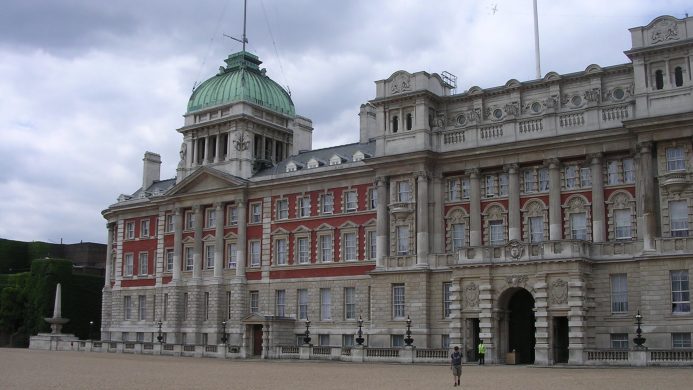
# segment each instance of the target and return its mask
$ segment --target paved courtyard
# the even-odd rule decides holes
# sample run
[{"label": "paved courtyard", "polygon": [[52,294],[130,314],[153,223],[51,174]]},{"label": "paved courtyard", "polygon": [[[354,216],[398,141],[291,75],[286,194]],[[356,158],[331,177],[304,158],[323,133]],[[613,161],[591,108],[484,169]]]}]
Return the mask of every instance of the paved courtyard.
[{"label": "paved courtyard", "polygon": [[[250,360],[240,361],[194,358],[117,354],[37,351],[22,349],[0,349],[0,389],[226,389],[297,389],[364,390],[453,388],[449,366],[433,365],[362,364],[329,362],[267,361]],[[483,390],[504,389],[570,390],[609,389],[680,389],[691,388],[693,372],[690,368],[612,368],[539,368],[527,366],[471,366],[463,366],[462,388]]]}]

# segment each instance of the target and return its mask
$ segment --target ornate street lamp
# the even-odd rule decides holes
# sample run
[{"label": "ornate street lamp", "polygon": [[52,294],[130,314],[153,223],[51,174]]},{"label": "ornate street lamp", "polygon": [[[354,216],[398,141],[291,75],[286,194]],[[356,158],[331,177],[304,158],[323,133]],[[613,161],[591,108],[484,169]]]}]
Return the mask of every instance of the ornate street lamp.
[{"label": "ornate street lamp", "polygon": [[310,344],[311,339],[310,334],[310,326],[311,322],[310,320],[306,320],[306,329],[304,335],[304,339],[303,337],[304,344]]},{"label": "ornate street lamp", "polygon": [[158,329],[158,333],[157,340],[159,343],[163,343],[162,326],[163,324],[161,320],[160,319],[157,323]]},{"label": "ornate street lamp", "polygon": [[641,316],[639,309],[635,317],[636,321],[637,328],[636,331],[636,336],[633,340],[636,345],[636,349],[637,348],[641,349],[644,348],[643,344],[645,343],[646,339],[642,337],[642,331],[641,327],[642,323],[642,314]]},{"label": "ornate street lamp", "polygon": [[93,338],[93,329],[94,321],[89,321],[89,339],[92,340]]},{"label": "ornate street lamp", "polygon": [[411,346],[414,340],[413,339],[411,336],[411,320],[409,316],[408,316],[406,321],[407,325],[406,337],[405,337],[404,341],[406,345],[407,346]]},{"label": "ornate street lamp", "polygon": [[360,314],[358,321],[358,332],[357,334],[358,336],[355,341],[356,341],[357,345],[362,346],[364,341],[362,330],[363,320],[361,315]]},{"label": "ornate street lamp", "polygon": [[224,344],[226,344],[228,340],[226,332],[226,321],[222,321],[221,326],[222,324],[222,333],[221,342]]}]

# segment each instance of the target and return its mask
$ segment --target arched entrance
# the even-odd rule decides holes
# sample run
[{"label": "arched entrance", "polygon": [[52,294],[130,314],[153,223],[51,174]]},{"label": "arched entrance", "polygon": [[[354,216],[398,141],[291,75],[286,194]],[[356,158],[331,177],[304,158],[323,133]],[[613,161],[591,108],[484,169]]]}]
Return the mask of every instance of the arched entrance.
[{"label": "arched entrance", "polygon": [[533,364],[535,359],[535,328],[534,299],[531,294],[525,288],[517,288],[506,292],[507,296],[507,304],[505,305],[507,326],[507,340],[505,344],[508,350],[502,352],[515,352],[515,364]]}]

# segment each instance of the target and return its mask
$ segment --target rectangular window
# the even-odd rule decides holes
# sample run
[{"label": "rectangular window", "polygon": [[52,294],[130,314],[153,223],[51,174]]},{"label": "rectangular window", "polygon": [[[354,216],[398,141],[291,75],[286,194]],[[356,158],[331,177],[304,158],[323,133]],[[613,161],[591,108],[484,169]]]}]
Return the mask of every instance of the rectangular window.
[{"label": "rectangular window", "polygon": [[286,291],[284,290],[276,290],[275,292],[276,314],[278,317],[284,317],[286,316],[285,307]]},{"label": "rectangular window", "polygon": [[377,249],[376,231],[372,230],[368,230],[370,231],[367,231],[368,247],[368,256],[367,254],[368,259],[376,259]]},{"label": "rectangular window", "polygon": [[319,235],[320,255],[320,262],[333,262],[333,244],[331,235]]},{"label": "rectangular window", "polygon": [[310,197],[301,197],[299,198],[298,199],[298,209],[299,217],[309,217],[310,215]]},{"label": "rectangular window", "polygon": [[357,199],[357,192],[355,191],[349,191],[344,193],[345,201],[345,206],[346,212],[353,212],[357,211],[358,206]]},{"label": "rectangular window", "polygon": [[610,276],[611,292],[612,313],[628,313],[628,299],[627,278],[627,274],[623,273],[621,274],[613,274]]},{"label": "rectangular window", "polygon": [[397,187],[397,198],[398,202],[410,202],[411,198],[411,189],[410,182],[408,181],[400,181],[396,183]]},{"label": "rectangular window", "polygon": [[353,347],[354,345],[354,335],[352,334],[346,334],[342,335],[342,346],[345,347]]},{"label": "rectangular window", "polygon": [[398,256],[405,256],[409,254],[409,226],[404,225],[396,227],[396,247]]},{"label": "rectangular window", "polygon": [[142,220],[141,223],[140,237],[143,238],[148,238],[150,235],[149,229],[150,225],[150,221],[148,220]]},{"label": "rectangular window", "polygon": [[184,215],[185,221],[185,230],[192,230],[194,229],[195,219],[195,215],[192,211],[188,210],[189,211],[186,211]]},{"label": "rectangular window", "polygon": [[614,235],[616,239],[628,239],[632,238],[631,220],[631,213],[630,209],[621,209],[619,210],[614,210],[613,216],[614,218]]},{"label": "rectangular window", "polygon": [[204,301],[203,304],[204,316],[204,320],[209,320],[210,302],[210,296],[209,292],[204,292],[204,298],[203,296]]},{"label": "rectangular window", "polygon": [[260,223],[262,218],[261,205],[261,203],[252,203],[250,206],[251,212],[251,216],[250,223]]},{"label": "rectangular window", "polygon": [[172,272],[174,263],[173,258],[174,253],[173,249],[166,249],[165,255],[166,259],[166,263],[165,270],[167,272]]},{"label": "rectangular window", "polygon": [[318,337],[318,341],[320,346],[330,346],[330,335],[328,334],[319,334]]},{"label": "rectangular window", "polygon": [[310,259],[309,240],[307,237],[300,237],[296,239],[297,250],[298,264],[305,264],[309,263]]},{"label": "rectangular window", "polygon": [[308,319],[308,289],[297,289],[298,311],[297,309],[298,315],[298,320],[304,320]]},{"label": "rectangular window", "polygon": [[342,238],[343,242],[344,251],[343,256],[343,260],[350,261],[357,260],[357,238],[356,233],[344,233]]},{"label": "rectangular window", "polygon": [[135,226],[134,222],[127,222],[126,225],[126,239],[134,239],[135,237]]},{"label": "rectangular window", "polygon": [[138,263],[139,267],[139,275],[147,275],[148,273],[148,252],[140,252],[139,255]]},{"label": "rectangular window", "polygon": [[623,172],[623,181],[626,183],[634,183],[635,181],[635,171],[634,160],[630,158],[626,159],[622,159]]},{"label": "rectangular window", "polygon": [[356,319],[355,287],[345,287],[344,290],[344,320],[352,320]]},{"label": "rectangular window", "polygon": [[126,254],[125,255],[125,263],[124,270],[125,276],[132,276],[133,274],[134,260],[134,255],[130,253]]},{"label": "rectangular window", "polygon": [[165,232],[168,233],[174,232],[174,226],[175,228],[174,221],[174,215],[172,214],[167,214],[165,217]]},{"label": "rectangular window", "polygon": [[587,238],[586,217],[586,213],[574,213],[570,214],[571,238],[575,240],[586,240]]},{"label": "rectangular window", "polygon": [[573,189],[577,188],[577,167],[572,165],[570,165],[565,167],[565,172],[564,170],[565,178],[565,185],[566,189]]},{"label": "rectangular window", "polygon": [[584,188],[593,186],[592,185],[592,179],[591,168],[589,167],[582,167],[584,168],[580,168],[580,186]]},{"label": "rectangular window", "polygon": [[404,347],[404,335],[391,335],[391,347],[394,348],[400,348]]},{"label": "rectangular window", "polygon": [[688,230],[688,205],[687,200],[669,201],[669,211],[670,223],[671,237],[686,237],[689,235]]},{"label": "rectangular window", "polygon": [[277,201],[276,206],[276,218],[279,220],[287,219],[288,217],[288,210],[289,208],[288,203],[288,199],[281,199]]},{"label": "rectangular window", "polygon": [[132,315],[132,301],[131,296],[124,296],[123,299],[123,304],[124,320],[130,320]]},{"label": "rectangular window", "polygon": [[539,187],[539,192],[545,192],[549,191],[549,173],[548,168],[541,168],[538,172],[539,177],[538,181]]},{"label": "rectangular window", "polygon": [[668,172],[685,170],[684,149],[681,147],[672,147],[666,149],[667,170]]},{"label": "rectangular window", "polygon": [[238,221],[238,207],[236,206],[229,206],[227,209],[227,225],[237,225]]},{"label": "rectangular window", "polygon": [[535,172],[532,168],[527,170],[523,171],[524,193],[528,194],[531,193],[535,192],[535,183],[536,179],[535,176]]},{"label": "rectangular window", "polygon": [[228,243],[227,246],[227,268],[232,269],[230,268],[235,268],[237,265],[237,243],[233,242],[235,243]]},{"label": "rectangular window", "polygon": [[614,333],[610,335],[611,349],[620,350],[627,350],[628,348],[629,341],[628,340],[628,334],[626,333]]},{"label": "rectangular window", "polygon": [[206,269],[210,269],[210,270],[214,269],[214,263],[215,245],[205,245],[204,250],[205,248],[205,257]]},{"label": "rectangular window", "polygon": [[495,176],[493,175],[489,175],[485,176],[485,196],[487,197],[491,197],[495,196],[496,192],[496,183]]},{"label": "rectangular window", "polygon": [[461,249],[465,247],[465,236],[466,234],[465,229],[465,225],[460,223],[461,224],[452,224],[452,249],[454,253]]},{"label": "rectangular window", "polygon": [[320,288],[320,313],[321,317],[320,317],[323,321],[332,319],[331,314],[331,290],[328,288]]},{"label": "rectangular window", "polygon": [[185,258],[185,271],[192,271],[194,267],[193,248],[191,247],[186,247],[184,248]]},{"label": "rectangular window", "polygon": [[672,302],[672,313],[690,313],[690,301],[689,278],[687,270],[676,270],[671,272],[671,280]]},{"label": "rectangular window", "polygon": [[672,333],[672,348],[678,349],[679,348],[684,348],[688,349],[692,347],[691,340],[691,333]]},{"label": "rectangular window", "polygon": [[504,245],[504,228],[502,220],[493,220],[489,222],[489,231],[490,245],[496,246],[497,245]]},{"label": "rectangular window", "polygon": [[444,349],[449,349],[450,347],[450,339],[449,334],[445,334],[441,335],[441,348]]},{"label": "rectangular window", "polygon": [[405,318],[405,288],[404,284],[392,284],[392,313],[393,319],[401,319]]},{"label": "rectangular window", "polygon": [[138,298],[138,320],[142,321],[146,319],[146,296],[144,295],[139,295]]},{"label": "rectangular window", "polygon": [[500,174],[498,178],[499,180],[499,196],[507,196],[508,194],[508,175],[506,174]]},{"label": "rectangular window", "polygon": [[275,242],[275,256],[277,265],[286,265],[288,256],[287,255],[288,248],[286,239],[276,239]]},{"label": "rectangular window", "polygon": [[369,205],[369,209],[374,210],[372,209],[376,209],[377,205],[377,190],[374,188],[370,188],[368,189]]},{"label": "rectangular window", "polygon": [[451,292],[452,282],[444,282],[442,288],[443,286],[443,295],[442,299],[443,303],[443,318],[450,318],[451,314],[451,302],[452,304],[451,296]]},{"label": "rectangular window", "polygon": [[257,291],[250,291],[249,294],[249,309],[250,313],[255,313],[259,312],[259,292]]},{"label": "rectangular window", "polygon": [[610,185],[620,184],[621,182],[620,176],[619,173],[618,161],[614,160],[607,162],[607,172],[608,174],[607,179],[607,183]]},{"label": "rectangular window", "polygon": [[214,228],[216,225],[216,209],[214,208],[207,208],[205,213],[206,215],[206,225],[204,225],[208,228]]},{"label": "rectangular window", "polygon": [[323,194],[321,198],[322,198],[322,211],[321,209],[322,214],[332,214],[334,210],[334,199],[332,194]]},{"label": "rectangular window", "polygon": [[448,179],[447,183],[448,185],[448,200],[451,201],[456,201],[460,200],[460,183],[458,178],[451,178],[453,179]]},{"label": "rectangular window", "polygon": [[249,253],[250,259],[250,266],[252,267],[256,267],[260,266],[261,256],[261,252],[260,241],[254,240],[255,241],[250,241],[250,249]]},{"label": "rectangular window", "polygon": [[544,222],[542,216],[538,216],[534,217],[529,217],[530,242],[535,243],[539,243],[544,241]]}]

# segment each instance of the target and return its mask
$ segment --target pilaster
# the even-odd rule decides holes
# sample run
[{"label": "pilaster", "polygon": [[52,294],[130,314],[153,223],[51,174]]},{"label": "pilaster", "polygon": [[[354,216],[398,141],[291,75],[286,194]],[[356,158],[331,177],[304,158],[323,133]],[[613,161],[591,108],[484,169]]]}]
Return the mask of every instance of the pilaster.
[{"label": "pilaster", "polygon": [[417,228],[417,246],[416,250],[417,252],[416,263],[417,267],[428,267],[429,241],[428,220],[429,216],[428,209],[428,178],[426,172],[417,172],[417,216],[416,220]]},{"label": "pilaster", "polygon": [[520,191],[518,167],[517,164],[509,164],[504,167],[508,175],[508,183],[509,197],[508,204],[509,240],[521,240],[521,228],[520,205]]},{"label": "pilaster", "polygon": [[388,177],[377,177],[376,180],[377,195],[378,199],[377,205],[376,240],[376,268],[383,268],[385,264],[385,258],[388,254],[389,243],[388,226],[389,217],[387,209],[389,197],[388,192]]},{"label": "pilaster", "polygon": [[592,180],[592,233],[594,242],[604,242],[606,237],[605,230],[605,214],[604,191],[604,185],[602,169],[602,158],[601,154],[595,154],[590,156],[590,161]]},{"label": "pilaster", "polygon": [[481,192],[479,170],[477,169],[472,169],[467,172],[468,173],[470,180],[470,246],[481,246],[481,239],[482,235],[481,224]]},{"label": "pilaster", "polygon": [[560,164],[557,159],[551,159],[546,162],[549,168],[549,230],[550,240],[562,240],[563,224],[561,210],[561,201],[560,197],[561,193]]}]

